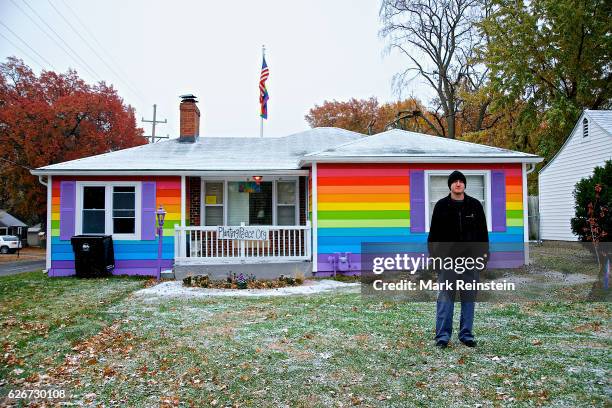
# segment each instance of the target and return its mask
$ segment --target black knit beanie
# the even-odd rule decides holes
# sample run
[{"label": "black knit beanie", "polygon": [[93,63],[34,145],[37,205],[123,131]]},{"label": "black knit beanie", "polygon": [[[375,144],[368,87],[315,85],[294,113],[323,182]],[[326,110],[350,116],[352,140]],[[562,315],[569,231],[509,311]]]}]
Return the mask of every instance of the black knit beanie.
[{"label": "black knit beanie", "polygon": [[458,171],[454,171],[449,175],[447,183],[450,190],[451,186],[451,185],[454,181],[459,180],[463,182],[465,187],[466,185],[467,187],[466,178],[462,172]]}]

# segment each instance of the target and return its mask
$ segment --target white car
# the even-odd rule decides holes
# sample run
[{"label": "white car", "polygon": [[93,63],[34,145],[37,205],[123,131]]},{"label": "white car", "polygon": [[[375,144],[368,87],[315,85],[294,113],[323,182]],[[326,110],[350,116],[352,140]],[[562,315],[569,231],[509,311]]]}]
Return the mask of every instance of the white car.
[{"label": "white car", "polygon": [[0,254],[12,253],[16,252],[18,248],[22,248],[22,244],[20,240],[17,236],[7,235],[0,235]]}]

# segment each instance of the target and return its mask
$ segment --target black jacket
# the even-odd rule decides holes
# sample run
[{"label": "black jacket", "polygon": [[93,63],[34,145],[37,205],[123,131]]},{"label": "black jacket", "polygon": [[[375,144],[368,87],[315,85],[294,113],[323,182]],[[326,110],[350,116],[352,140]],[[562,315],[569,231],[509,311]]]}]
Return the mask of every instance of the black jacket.
[{"label": "black jacket", "polygon": [[[428,239],[428,244],[430,256],[482,256],[486,254],[489,260],[489,242],[486,217],[480,201],[464,193],[463,205],[459,208],[453,203],[450,194],[439,200],[434,207]],[[460,244],[462,243],[474,243],[472,244]]]}]

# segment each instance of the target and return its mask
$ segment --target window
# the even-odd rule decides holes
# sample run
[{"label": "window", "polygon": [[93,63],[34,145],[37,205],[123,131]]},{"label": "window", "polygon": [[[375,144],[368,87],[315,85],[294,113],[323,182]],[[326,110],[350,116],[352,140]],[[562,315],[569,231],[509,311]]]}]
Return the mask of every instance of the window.
[{"label": "window", "polygon": [[245,225],[272,225],[272,182],[262,182],[258,185],[254,182],[228,182],[228,225],[240,225],[245,222]]},{"label": "window", "polygon": [[[447,182],[448,178],[448,174],[440,174],[434,173],[428,175],[427,182],[427,193],[428,228],[431,223],[431,219],[433,214],[433,210],[437,201],[444,197],[448,196],[449,190]],[[486,182],[487,178],[485,173],[474,173],[470,174],[464,170],[467,184],[465,193],[477,199],[481,202],[488,220],[487,198],[488,194]],[[490,225],[489,221],[486,225]]]},{"label": "window", "polygon": [[76,234],[97,234],[112,235],[117,239],[140,239],[140,183],[116,182],[112,183],[98,182],[77,182],[77,205]]},{"label": "window", "polygon": [[113,234],[135,234],[136,215],[135,200],[135,186],[115,186],[113,189]]},{"label": "window", "polygon": [[82,233],[85,234],[105,234],[105,202],[106,204],[105,195],[106,188],[103,186],[86,186],[83,188]]},{"label": "window", "polygon": [[588,119],[586,118],[584,118],[582,123],[583,127],[583,137],[588,137],[588,130],[589,132],[588,125]]},{"label": "window", "polygon": [[277,225],[296,225],[296,182],[292,181],[279,181],[277,184]]},{"label": "window", "polygon": [[299,219],[297,215],[298,207],[298,183],[294,178],[278,180],[262,181],[258,184],[253,181],[229,181],[203,180],[202,184],[201,209],[203,213],[202,225],[209,226],[225,225],[238,226],[242,224],[247,225],[296,225]]},{"label": "window", "polygon": [[204,226],[211,226],[224,225],[224,216],[223,212],[224,196],[224,182],[206,182],[204,190],[205,191],[204,198]]}]

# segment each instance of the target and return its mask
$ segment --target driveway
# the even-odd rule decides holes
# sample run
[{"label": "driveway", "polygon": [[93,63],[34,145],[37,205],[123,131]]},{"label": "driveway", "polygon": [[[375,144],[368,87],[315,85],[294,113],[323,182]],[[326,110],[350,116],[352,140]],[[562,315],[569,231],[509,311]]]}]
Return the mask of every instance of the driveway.
[{"label": "driveway", "polygon": [[42,271],[45,267],[45,260],[36,260],[32,261],[24,261],[14,262],[0,263],[0,276],[5,276],[12,275],[24,272],[35,271]]}]

